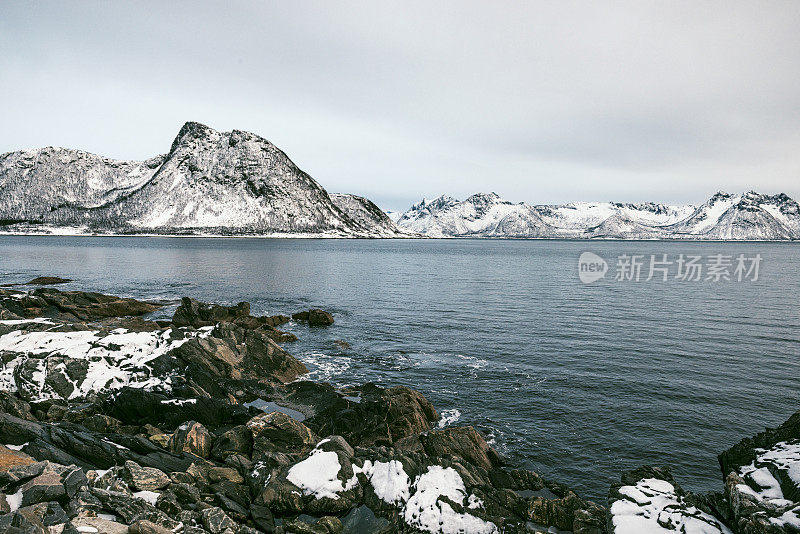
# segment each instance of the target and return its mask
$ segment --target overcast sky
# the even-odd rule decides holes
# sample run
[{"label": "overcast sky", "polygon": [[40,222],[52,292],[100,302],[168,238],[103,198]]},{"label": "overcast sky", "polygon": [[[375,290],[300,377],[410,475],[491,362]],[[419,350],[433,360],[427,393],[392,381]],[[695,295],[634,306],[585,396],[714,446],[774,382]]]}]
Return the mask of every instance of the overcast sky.
[{"label": "overcast sky", "polygon": [[244,129],[270,139],[331,192],[350,192],[370,197],[385,209],[400,210],[421,198],[447,194],[461,198],[478,191],[495,191],[508,200],[547,203],[588,200],[700,202],[716,190],[781,192],[800,198],[800,3],[796,1],[523,2],[413,1],[391,2],[170,2],[1,2],[0,7],[0,152],[51,145],[78,148],[120,159],[141,159],[165,152],[184,121],[195,120],[220,130]]}]

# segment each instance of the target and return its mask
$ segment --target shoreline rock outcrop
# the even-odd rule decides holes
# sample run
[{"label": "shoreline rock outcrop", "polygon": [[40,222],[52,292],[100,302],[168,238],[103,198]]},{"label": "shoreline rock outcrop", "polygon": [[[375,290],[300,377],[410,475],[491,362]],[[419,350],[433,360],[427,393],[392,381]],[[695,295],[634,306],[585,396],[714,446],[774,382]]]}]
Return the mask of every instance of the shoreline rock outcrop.
[{"label": "shoreline rock outcrop", "polygon": [[28,292],[0,291],[0,532],[73,534],[77,532],[206,534],[305,533],[495,533],[572,532],[577,534],[698,532],[727,534],[794,532],[800,503],[800,412],[778,428],[747,439],[719,456],[726,483],[724,493],[697,495],[685,492],[667,470],[645,467],[626,474],[610,491],[608,508],[584,499],[563,485],[506,463],[474,427],[438,427],[439,413],[422,394],[405,386],[385,387],[369,383],[339,391],[331,385],[301,379],[308,369],[279,345],[273,334],[287,316],[253,317],[246,302],[227,307],[184,298],[171,320],[149,321],[146,315],[159,305],[99,294],[40,289]]}]

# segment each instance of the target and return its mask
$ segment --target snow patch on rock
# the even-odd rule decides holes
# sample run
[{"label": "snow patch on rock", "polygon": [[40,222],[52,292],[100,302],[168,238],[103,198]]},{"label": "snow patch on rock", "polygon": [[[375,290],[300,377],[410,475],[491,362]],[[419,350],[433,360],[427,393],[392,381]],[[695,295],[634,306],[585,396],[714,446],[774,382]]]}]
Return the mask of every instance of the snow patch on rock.
[{"label": "snow patch on rock", "polygon": [[[46,379],[54,373],[60,374],[72,387],[66,398],[71,399],[81,398],[92,392],[117,389],[125,386],[147,388],[159,386],[169,388],[169,383],[152,375],[147,363],[185,343],[191,336],[206,336],[205,332],[190,332],[185,339],[170,339],[171,330],[150,332],[132,332],[121,328],[107,333],[91,330],[68,332],[40,331],[13,331],[0,337],[0,352],[14,355],[0,370],[0,388],[12,391],[24,388],[30,398],[38,400],[63,397]],[[66,365],[73,360],[84,362],[85,373],[71,374]],[[24,364],[29,373],[14,372]]]},{"label": "snow patch on rock", "polygon": [[610,509],[615,534],[672,534],[679,532],[690,534],[732,534],[727,527],[710,515],[685,502],[682,497],[678,496],[673,485],[666,481],[654,478],[640,479],[636,484],[619,487],[619,493],[625,498],[614,501]]},{"label": "snow patch on rock", "polygon": [[492,523],[470,514],[457,512],[446,502],[440,501],[440,497],[445,497],[463,506],[466,496],[466,489],[460,476],[454,469],[434,465],[429,467],[427,472],[417,477],[414,486],[415,491],[408,501],[403,514],[405,522],[411,526],[427,532],[447,534],[467,533],[482,534],[488,534],[497,532],[497,527]]}]

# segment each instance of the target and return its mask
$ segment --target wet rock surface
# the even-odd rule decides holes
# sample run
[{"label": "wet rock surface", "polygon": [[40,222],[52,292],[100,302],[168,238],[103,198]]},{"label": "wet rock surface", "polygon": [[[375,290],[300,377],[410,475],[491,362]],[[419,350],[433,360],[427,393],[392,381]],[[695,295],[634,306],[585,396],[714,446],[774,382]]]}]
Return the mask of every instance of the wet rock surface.
[{"label": "wet rock surface", "polygon": [[[490,533],[571,532],[580,534],[669,532],[734,533],[798,532],[800,501],[800,412],[780,427],[744,440],[719,457],[725,479],[725,493],[697,495],[684,491],[668,470],[645,467],[627,473],[610,489],[608,508],[583,499],[567,487],[506,463],[473,427],[438,427],[439,413],[425,397],[414,389],[363,384],[341,392],[328,384],[301,380],[307,368],[275,342],[275,327],[289,320],[287,316],[253,317],[247,302],[225,307],[184,298],[171,321],[152,322],[141,316],[158,305],[98,294],[38,289],[25,293],[0,288],[0,528],[0,532],[248,534],[253,533]],[[321,326],[334,322],[325,312],[312,322],[312,310],[295,319]]]}]

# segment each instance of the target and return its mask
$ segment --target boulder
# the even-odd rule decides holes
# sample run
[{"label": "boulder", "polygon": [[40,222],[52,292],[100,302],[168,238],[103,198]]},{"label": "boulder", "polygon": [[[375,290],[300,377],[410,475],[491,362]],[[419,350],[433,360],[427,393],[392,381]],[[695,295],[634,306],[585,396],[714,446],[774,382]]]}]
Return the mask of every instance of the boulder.
[{"label": "boulder", "polygon": [[19,418],[27,420],[35,420],[32,414],[30,405],[25,401],[15,396],[12,392],[4,391],[0,391],[0,412],[6,413]]},{"label": "boulder", "polygon": [[357,403],[346,402],[333,404],[305,421],[310,428],[321,435],[341,435],[351,444],[355,446],[390,445],[406,437],[416,435],[431,429],[431,423],[439,417],[431,403],[420,393],[404,386],[399,386],[385,389],[373,384],[367,384],[361,387],[361,401]]},{"label": "boulder", "polygon": [[253,447],[253,434],[247,426],[243,425],[238,425],[225,432],[216,439],[212,448],[211,457],[221,460],[232,454],[243,454],[250,457]]},{"label": "boulder", "polygon": [[21,506],[28,506],[33,504],[63,499],[66,495],[66,493],[61,476],[53,471],[45,471],[45,472],[23,484],[20,490],[22,494]]},{"label": "boulder", "polygon": [[147,520],[139,520],[130,525],[128,532],[130,534],[172,534],[174,533],[170,530],[157,524]]},{"label": "boulder", "polygon": [[168,442],[168,448],[175,453],[186,452],[206,459],[210,456],[212,445],[212,439],[210,434],[206,428],[201,424],[194,421],[190,421],[179,426]]},{"label": "boulder", "polygon": [[25,452],[32,457],[65,465],[74,464],[88,469],[105,468],[122,464],[127,460],[132,460],[143,466],[159,468],[163,471],[184,470],[192,462],[188,457],[172,454],[156,446],[142,436],[136,436],[116,434],[99,434],[88,431],[72,423],[60,423],[45,425],[0,413],[0,442],[11,443],[28,443],[25,447]]},{"label": "boulder", "polygon": [[173,351],[174,356],[197,367],[212,377],[239,380],[250,380],[287,383],[308,372],[307,368],[279,346],[263,332],[246,329],[231,323],[219,323],[208,337],[191,339]]},{"label": "boulder", "polygon": [[42,316],[65,320],[94,321],[114,317],[138,316],[150,313],[160,308],[160,304],[149,303],[130,298],[125,298],[98,293],[78,291],[62,291],[52,288],[40,288],[19,299],[5,299],[2,303],[4,308],[21,317],[30,318]]},{"label": "boulder", "polygon": [[143,467],[135,462],[129,460],[124,463],[123,477],[131,488],[136,491],[155,491],[160,490],[168,486],[171,482],[169,478],[165,473],[158,469],[149,467]]},{"label": "boulder", "polygon": [[329,313],[320,309],[313,309],[292,314],[292,319],[299,321],[308,322],[309,326],[328,326],[333,324],[334,322],[333,316]]},{"label": "boulder", "polygon": [[200,512],[203,524],[207,530],[213,534],[220,534],[228,529],[235,531],[238,526],[220,507],[211,507],[205,509]]},{"label": "boulder", "polygon": [[27,515],[36,517],[46,527],[65,523],[70,519],[61,505],[57,502],[52,502],[42,502],[26,507],[20,508],[19,511]]},{"label": "boulder", "polygon": [[441,430],[435,430],[421,435],[420,439],[427,453],[434,457],[443,457],[452,456],[463,459],[472,464],[488,470],[499,463],[499,458],[496,452],[489,446],[481,435],[471,426],[465,427],[452,427]]},{"label": "boulder", "polygon": [[188,326],[198,328],[209,326],[213,326],[220,322],[227,321],[232,321],[236,319],[250,316],[250,304],[247,302],[241,302],[233,306],[225,306],[214,304],[207,304],[188,297],[184,297],[173,315],[172,322],[176,327],[184,327]]},{"label": "boulder", "polygon": [[12,467],[29,465],[34,463],[37,461],[30,456],[18,450],[14,450],[0,444],[0,472],[7,471]]},{"label": "boulder", "polygon": [[176,402],[165,395],[138,388],[126,387],[104,397],[101,402],[104,412],[127,425],[154,425],[160,428],[174,428],[186,421],[196,421],[208,427],[213,427],[225,424],[243,424],[252,417],[248,409],[240,405],[232,405],[228,399],[202,397],[191,399],[187,402]]},{"label": "boulder", "polygon": [[201,496],[200,491],[193,485],[181,482],[171,484],[170,490],[175,496],[180,503],[185,504],[193,505],[201,501]]},{"label": "boulder", "polygon": [[33,279],[26,283],[26,285],[52,285],[68,283],[74,281],[70,279],[52,276],[41,276]]},{"label": "boulder", "polygon": [[261,414],[251,419],[246,425],[252,434],[254,455],[257,452],[273,452],[299,454],[309,450],[319,441],[318,436],[304,424],[281,412],[272,412]]}]

